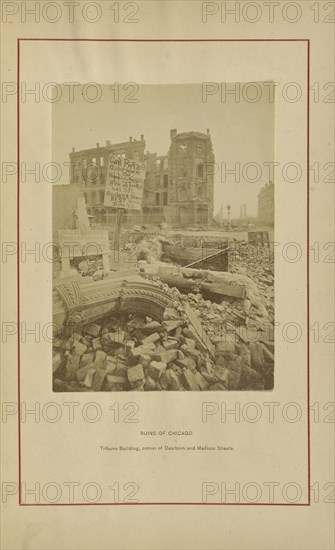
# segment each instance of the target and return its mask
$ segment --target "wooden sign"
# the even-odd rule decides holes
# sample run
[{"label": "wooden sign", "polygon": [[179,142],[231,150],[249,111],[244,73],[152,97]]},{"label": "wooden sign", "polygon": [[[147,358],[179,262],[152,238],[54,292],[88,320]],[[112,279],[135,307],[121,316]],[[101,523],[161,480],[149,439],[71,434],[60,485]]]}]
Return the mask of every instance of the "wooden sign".
[{"label": "wooden sign", "polygon": [[130,210],[140,210],[142,206],[142,198],[145,175],[145,163],[113,155],[110,154],[107,172],[106,186],[105,191],[104,206],[114,208]]}]

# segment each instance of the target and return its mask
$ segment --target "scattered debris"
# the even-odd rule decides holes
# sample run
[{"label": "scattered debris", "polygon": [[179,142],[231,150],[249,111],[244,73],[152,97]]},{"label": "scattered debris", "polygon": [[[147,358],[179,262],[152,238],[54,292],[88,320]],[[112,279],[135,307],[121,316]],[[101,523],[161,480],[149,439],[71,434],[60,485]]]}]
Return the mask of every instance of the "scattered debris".
[{"label": "scattered debris", "polygon": [[273,256],[269,246],[254,245],[246,242],[229,243],[229,272],[182,267],[160,261],[164,240],[161,230],[158,235],[153,231],[130,243],[135,249],[141,274],[171,296],[171,303],[166,307],[163,320],[136,313],[114,313],[106,314],[96,321],[76,328],[72,335],[65,330],[55,339],[53,353],[54,391],[216,391],[239,390],[273,390],[274,376],[274,273]]}]

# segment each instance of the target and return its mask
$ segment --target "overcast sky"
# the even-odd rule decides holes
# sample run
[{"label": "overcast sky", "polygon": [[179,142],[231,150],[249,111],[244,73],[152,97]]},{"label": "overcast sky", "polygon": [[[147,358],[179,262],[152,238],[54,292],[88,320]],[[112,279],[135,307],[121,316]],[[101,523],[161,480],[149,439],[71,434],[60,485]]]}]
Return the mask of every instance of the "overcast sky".
[{"label": "overcast sky", "polygon": [[[132,88],[125,91],[120,83],[118,101],[115,93],[106,86],[101,86],[101,99],[93,103],[84,100],[80,88],[76,88],[73,102],[68,101],[69,93],[63,93],[61,100],[52,104],[53,161],[61,164],[69,160],[68,156],[73,147],[78,150],[94,147],[98,141],[103,146],[108,139],[113,143],[127,141],[131,136],[138,140],[143,133],[146,141],[146,150],[162,155],[167,154],[170,143],[170,129],[176,128],[179,132],[194,131],[205,132],[209,127],[216,161],[220,168],[215,176],[214,213],[218,211],[223,203],[225,212],[228,204],[232,206],[231,217],[238,217],[241,204],[246,203],[248,215],[257,215],[257,195],[261,187],[269,181],[269,171],[262,163],[274,161],[274,115],[275,103],[269,101],[268,88],[262,88],[261,99],[255,103],[244,101],[236,102],[231,94],[226,97],[226,101],[221,101],[220,91],[212,96],[208,96],[208,102],[202,102],[202,85],[141,85],[132,98],[140,100],[136,103],[129,103],[122,101]],[[243,182],[243,168],[249,162],[256,162],[261,168],[262,176],[258,183]],[[233,177],[229,175],[226,183],[222,182],[221,163],[226,163],[228,169],[234,168],[234,163],[240,163],[241,183],[236,183]],[[256,171],[250,168],[247,176],[249,180],[255,177]],[[64,177],[60,183],[68,183],[67,171],[63,170]],[[86,91],[94,97],[95,89]]]}]

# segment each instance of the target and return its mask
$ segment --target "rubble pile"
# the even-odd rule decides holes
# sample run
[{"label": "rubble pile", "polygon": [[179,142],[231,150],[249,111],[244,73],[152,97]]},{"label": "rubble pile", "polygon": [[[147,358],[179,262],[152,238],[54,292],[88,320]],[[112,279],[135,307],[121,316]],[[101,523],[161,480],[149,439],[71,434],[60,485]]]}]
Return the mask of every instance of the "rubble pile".
[{"label": "rubble pile", "polygon": [[171,296],[171,304],[165,311],[163,320],[159,321],[144,315],[110,314],[83,326],[71,328],[64,326],[62,334],[53,343],[53,382],[55,391],[216,391],[273,389],[274,367],[274,268],[273,255],[268,247],[251,245],[245,242],[233,243],[229,254],[230,272],[184,268],[160,262],[164,237],[161,229],[159,235],[154,231],[150,234],[143,235],[128,245],[133,247],[138,260],[138,267],[143,277],[152,279],[155,284]]},{"label": "rubble pile", "polygon": [[[249,244],[245,241],[230,243],[229,262],[230,267],[228,272],[189,268],[181,268],[172,264],[163,264],[158,262],[160,247],[157,237],[144,242],[145,254],[138,256],[138,260],[143,260],[150,264],[161,264],[158,268],[157,277],[168,283],[170,287],[177,286],[182,292],[206,295],[211,301],[216,302],[220,293],[224,294],[224,288],[231,290],[239,286],[246,289],[244,300],[224,300],[224,305],[233,323],[247,324],[257,329],[263,329],[274,323],[274,261],[273,254],[268,246],[256,245]],[[182,277],[179,281],[173,277]],[[210,287],[207,283],[211,283]]]},{"label": "rubble pile", "polygon": [[[272,384],[269,375],[273,370],[273,350],[270,345],[259,342],[247,345],[237,342],[228,334],[229,338],[213,338],[214,345],[204,330],[200,331],[197,322],[190,320],[190,304],[196,299],[198,303],[198,309],[204,318],[215,315],[217,320],[221,318],[225,307],[217,304],[209,304],[197,297],[181,295],[177,289],[169,289],[171,294],[171,307],[166,309],[162,322],[156,321],[149,317],[130,315],[118,318],[110,316],[99,321],[74,330],[72,334],[65,336],[68,329],[65,328],[63,336],[54,342],[53,370],[54,374],[54,391],[185,391],[270,389]],[[192,316],[199,317],[192,309]],[[216,313],[209,313],[213,308]]]},{"label": "rubble pile", "polygon": [[154,263],[155,261],[159,260],[162,255],[162,247],[161,238],[157,237],[150,237],[149,235],[144,238],[137,244],[136,250],[137,260],[146,260],[150,264]]},{"label": "rubble pile", "polygon": [[[121,253],[126,253],[129,263],[130,257],[133,262],[140,260],[145,261],[149,264],[153,264],[162,257],[163,251],[162,243],[166,241],[163,230],[158,228],[154,231],[155,228],[150,231],[139,228],[138,232],[133,233],[127,232],[122,235],[121,242]],[[111,248],[120,246],[118,244],[111,241]]]},{"label": "rubble pile", "polygon": [[[216,366],[222,364],[229,369],[236,370],[236,362],[240,362],[242,356],[244,365],[256,371],[261,377],[255,377],[255,373],[249,372],[249,376],[253,376],[253,381],[247,380],[245,375],[235,385],[231,383],[227,389],[272,389],[274,372],[274,325],[263,304],[263,299],[256,286],[250,278],[241,276],[247,288],[247,293],[251,298],[241,299],[225,298],[219,304],[204,298],[201,293],[193,293],[183,294],[176,288],[169,288],[167,284],[160,283],[162,289],[171,293],[173,306],[180,316],[184,314],[186,307],[190,306],[201,322],[202,330],[202,338],[204,342],[210,343],[214,345],[213,361]],[[210,278],[215,276],[215,272],[209,272]],[[226,279],[228,274],[220,274]],[[262,309],[263,317],[258,313]]]},{"label": "rubble pile", "polygon": [[[261,301],[257,304],[254,310],[250,312],[250,317],[253,318],[264,316],[269,319],[273,324],[274,320],[274,255],[269,246],[256,245],[251,245],[244,241],[240,241],[230,255],[230,272],[245,275],[252,279],[262,297]],[[265,315],[264,307],[266,311]]]},{"label": "rubble pile", "polygon": [[178,296],[188,295],[190,304],[199,314],[205,325],[206,330],[211,333],[213,324],[225,325],[227,323],[237,326],[246,325],[250,328],[270,333],[274,323],[274,298],[273,287],[264,283],[260,280],[256,283],[251,277],[239,272],[232,273],[228,272],[220,272],[170,266],[160,265],[155,271],[147,269],[147,275],[157,281],[161,280],[166,284],[162,287],[170,292],[174,287],[178,287]]}]

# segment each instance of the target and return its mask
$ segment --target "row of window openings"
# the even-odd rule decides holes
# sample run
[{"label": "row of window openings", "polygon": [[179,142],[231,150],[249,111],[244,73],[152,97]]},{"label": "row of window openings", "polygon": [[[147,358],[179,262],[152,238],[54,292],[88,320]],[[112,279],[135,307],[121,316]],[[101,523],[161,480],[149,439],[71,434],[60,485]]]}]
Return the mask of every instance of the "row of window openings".
[{"label": "row of window openings", "polygon": [[[95,157],[91,158],[88,162],[88,159],[83,159],[83,167],[85,168],[88,166],[98,166],[96,165],[104,166],[105,164],[105,157],[101,156],[102,157]],[[114,155],[117,156],[121,158],[125,158],[127,154],[123,153],[119,153]]]},{"label": "row of window openings", "polygon": [[162,159],[164,160],[158,159],[156,161],[156,168],[160,168],[164,170],[166,170],[168,167],[168,159]]},{"label": "row of window openings", "polygon": [[[198,178],[202,178],[203,176],[203,164],[199,164],[197,168],[197,174]],[[163,186],[166,190],[169,184],[168,176],[165,173],[163,180]],[[102,178],[100,177],[95,180],[87,182],[88,183],[103,183]],[[180,174],[182,177],[186,177],[186,170],[182,168]],[[74,176],[74,183],[78,183],[78,175]],[[157,182],[159,185],[159,180],[157,177]]]},{"label": "row of window openings", "polygon": [[[163,180],[163,186],[165,189],[168,188],[168,175],[164,175]],[[160,178],[158,175],[156,181],[157,187],[161,186],[160,185]]]},{"label": "row of window openings", "polygon": [[[168,202],[168,194],[169,193],[166,192],[162,193],[162,204],[163,206],[167,206]],[[156,206],[160,206],[161,204],[161,193],[156,193],[156,200],[155,202]]]},{"label": "row of window openings", "polygon": [[[96,193],[94,192],[90,194],[84,193],[85,199],[85,203],[88,204],[102,204],[104,201],[104,192],[102,192]],[[164,192],[163,194],[162,192],[162,205],[165,206],[168,204],[168,192]],[[161,205],[161,195],[160,193],[156,193],[156,204],[157,206]]]},{"label": "row of window openings", "polygon": [[[96,176],[94,175],[92,175],[83,177],[83,184],[88,186],[98,184],[104,184],[104,176],[101,174]],[[79,183],[79,175],[77,174],[78,175],[74,175],[73,180],[74,183]]]},{"label": "row of window openings", "polygon": [[[203,178],[204,172],[204,166],[203,164],[199,164],[198,166],[197,164],[197,177],[202,178]],[[179,170],[179,173],[180,177],[187,177],[187,171],[184,165],[182,165]]]},{"label": "row of window openings", "polygon": [[87,168],[88,164],[90,166],[98,166],[96,165],[104,166],[105,164],[105,160],[103,156],[102,155],[99,159],[99,163],[97,157],[92,158],[88,161],[87,159],[83,159],[83,167],[86,168]]},{"label": "row of window openings", "polygon": [[[91,193],[90,195],[86,194],[85,195],[85,200],[86,204],[90,203],[91,204],[102,204],[104,201],[104,192],[99,192],[99,194],[95,193]],[[160,206],[162,203],[163,207],[168,205],[168,192],[159,193],[158,191],[155,196],[155,202],[156,206]],[[200,193],[201,196],[204,193]],[[162,200],[161,198],[162,195]]]},{"label": "row of window openings", "polygon": [[98,193],[94,192],[90,194],[85,193],[84,195],[86,204],[90,203],[91,204],[100,204],[104,202],[104,192],[102,191]]},{"label": "row of window openings", "polygon": [[[104,193],[105,192],[102,191],[98,192],[93,192],[90,194],[86,193],[84,194],[86,203],[96,204],[100,204],[104,202]],[[156,191],[155,199],[156,206],[161,205],[161,194],[162,196],[162,203],[165,207],[168,203],[168,193],[169,192],[165,191],[163,193],[157,192]],[[202,196],[204,191],[201,187],[201,189],[198,189],[198,193]]]},{"label": "row of window openings", "polygon": [[[197,177],[199,178],[203,178],[204,174],[204,166],[203,164],[199,164],[198,166],[197,164]],[[187,170],[185,166],[183,164],[179,169],[179,176],[182,177],[187,177]],[[164,175],[164,187],[167,187],[168,181],[168,176],[166,175]],[[158,176],[157,174],[157,182],[159,182],[160,178],[159,174]]]},{"label": "row of window openings", "polygon": [[[105,159],[102,155],[101,157],[95,157],[91,158],[88,163],[88,159],[83,159],[83,167],[87,167],[88,165],[93,166],[98,166],[96,165],[104,166],[105,164]],[[197,167],[197,173],[198,177],[202,177],[203,175],[203,164],[199,164]],[[180,171],[182,174],[180,175],[186,175],[186,170],[184,166],[181,166]],[[121,158],[125,158],[127,154],[123,153],[120,153],[115,155]],[[157,166],[159,166],[161,161],[157,161]],[[166,165],[164,160],[164,168],[166,168]]]},{"label": "row of window openings", "polygon": [[[91,166],[103,166],[105,165],[105,161],[104,157],[100,157],[100,160],[98,164],[97,159],[95,156],[94,158],[92,158],[89,164]],[[202,178],[204,173],[203,166],[203,164],[199,164],[197,167],[197,177],[198,177]],[[180,170],[180,176],[182,177],[186,177],[187,175],[187,171],[185,167],[181,165]],[[83,168],[87,168],[88,164],[87,159],[83,159]],[[167,180],[168,176],[164,174],[164,185],[166,184],[167,186]],[[119,155],[121,158],[125,158],[125,153],[123,153]]]}]

